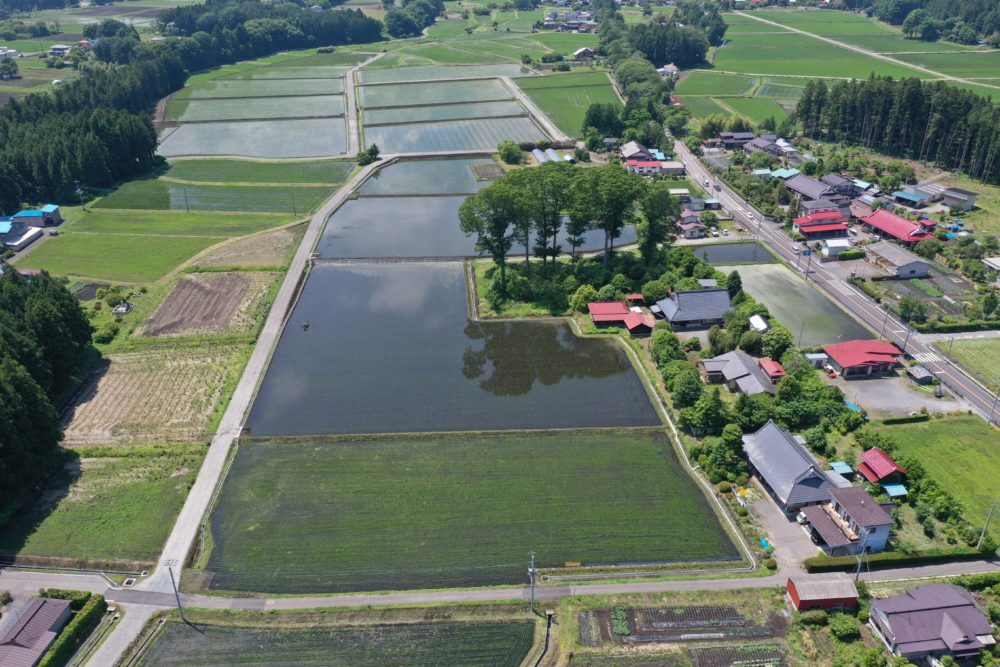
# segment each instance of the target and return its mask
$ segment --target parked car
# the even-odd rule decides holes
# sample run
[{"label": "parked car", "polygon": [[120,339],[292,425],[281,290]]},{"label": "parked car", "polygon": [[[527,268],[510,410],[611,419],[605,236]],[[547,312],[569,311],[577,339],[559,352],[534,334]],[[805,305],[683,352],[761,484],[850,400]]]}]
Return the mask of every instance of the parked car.
[{"label": "parked car", "polygon": [[802,252],[803,248],[800,244],[796,243],[791,246],[792,251],[796,254],[800,254]]}]

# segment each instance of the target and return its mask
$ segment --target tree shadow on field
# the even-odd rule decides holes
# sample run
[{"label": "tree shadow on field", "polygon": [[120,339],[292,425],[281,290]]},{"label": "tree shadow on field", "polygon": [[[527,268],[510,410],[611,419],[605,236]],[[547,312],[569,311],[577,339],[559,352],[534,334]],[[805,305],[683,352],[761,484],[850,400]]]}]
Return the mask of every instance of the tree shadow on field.
[{"label": "tree shadow on field", "polygon": [[71,423],[76,414],[77,409],[95,398],[100,381],[107,373],[110,367],[110,360],[103,358],[93,367],[90,373],[80,384],[76,391],[64,401],[59,412],[60,426],[64,429]]}]

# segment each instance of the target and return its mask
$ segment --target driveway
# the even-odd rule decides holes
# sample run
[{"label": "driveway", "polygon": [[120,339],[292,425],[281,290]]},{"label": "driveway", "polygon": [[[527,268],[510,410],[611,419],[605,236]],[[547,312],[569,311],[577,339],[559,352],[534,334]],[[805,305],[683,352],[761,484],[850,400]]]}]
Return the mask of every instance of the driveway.
[{"label": "driveway", "polygon": [[935,397],[932,389],[919,389],[905,374],[905,370],[898,370],[899,375],[867,379],[845,380],[841,377],[831,379],[824,374],[823,377],[826,382],[841,389],[850,401],[864,408],[873,416],[879,417],[894,416],[904,416],[924,408],[931,412],[945,413],[957,410],[966,411],[971,409],[970,405],[962,399],[953,396],[945,389],[945,397],[939,399]]},{"label": "driveway", "polygon": [[818,546],[814,545],[803,527],[796,523],[794,519],[786,516],[783,510],[779,509],[773,498],[758,485],[753,488],[761,496],[751,504],[751,510],[766,532],[769,540],[774,549],[774,556],[782,572],[790,570],[801,570],[803,561],[807,558],[820,553]]},{"label": "driveway", "polygon": [[827,262],[823,265],[829,272],[838,278],[845,281],[854,276],[866,279],[869,279],[874,276],[882,276],[886,275],[885,271],[872,263],[862,259],[854,259],[856,260],[836,261]]}]

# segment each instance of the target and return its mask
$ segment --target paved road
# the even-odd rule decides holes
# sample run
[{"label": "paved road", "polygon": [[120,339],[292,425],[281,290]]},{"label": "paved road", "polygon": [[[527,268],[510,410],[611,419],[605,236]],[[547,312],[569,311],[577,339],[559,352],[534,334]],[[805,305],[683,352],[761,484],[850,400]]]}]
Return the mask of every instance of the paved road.
[{"label": "paved road", "polygon": [[829,43],[842,48],[863,54],[867,56],[889,62],[928,74],[932,75],[937,78],[979,86],[983,86],[1000,90],[1000,86],[990,84],[986,84],[957,77],[933,70],[898,59],[889,55],[877,53],[866,49],[792,27],[760,17],[751,12],[737,12],[737,13],[769,25],[780,27],[786,30]]},{"label": "paved road", "polygon": [[713,185],[718,184],[721,189],[713,192],[736,221],[742,224],[789,265],[803,272],[804,277],[856,319],[884,338],[898,345],[942,381],[949,389],[969,402],[979,415],[996,423],[1000,418],[1000,410],[993,412],[994,394],[966,374],[958,365],[943,357],[931,344],[931,340],[925,338],[867,296],[832,273],[822,263],[798,256],[792,248],[798,244],[785,234],[779,224],[760,222],[764,217],[724,183],[717,179],[681,141],[675,141],[675,150],[690,176],[702,185],[707,180]]}]

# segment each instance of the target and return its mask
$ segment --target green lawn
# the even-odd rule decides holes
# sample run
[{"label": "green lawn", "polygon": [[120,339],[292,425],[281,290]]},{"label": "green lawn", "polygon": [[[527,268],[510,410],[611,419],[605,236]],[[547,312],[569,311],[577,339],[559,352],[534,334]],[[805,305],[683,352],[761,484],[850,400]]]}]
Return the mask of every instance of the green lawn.
[{"label": "green lawn", "polygon": [[[492,667],[517,667],[523,663],[534,642],[535,623],[531,620],[501,621],[411,623],[364,625],[352,627],[325,627],[312,618],[307,621],[312,627],[287,627],[291,617],[284,615],[280,617],[269,617],[267,627],[229,627],[198,622],[195,626],[177,622],[169,622],[137,663],[146,667],[160,667],[221,664],[270,664],[323,665],[331,667],[383,667],[393,665],[454,665]],[[222,618],[221,622],[232,623],[232,619]]]},{"label": "green lawn", "polygon": [[598,103],[622,105],[610,83],[605,79],[604,85],[563,86],[551,88],[531,88],[524,91],[563,132],[573,137],[582,137],[583,124],[587,109],[592,104]]},{"label": "green lawn", "polygon": [[117,560],[151,564],[159,553],[195,477],[205,450],[203,445],[173,445],[150,447],[111,447],[94,450],[74,450],[74,459],[45,485],[40,501],[31,503],[0,529],[0,550],[26,556],[67,558],[95,563]]},{"label": "green lawn", "polygon": [[286,184],[301,183],[335,185],[343,182],[355,166],[353,162],[346,161],[272,162],[257,162],[240,160],[210,159],[172,160],[167,176],[172,179],[206,182],[245,183],[281,183]]},{"label": "green lawn", "polygon": [[[944,417],[924,422],[878,427],[880,431],[892,436],[897,443],[899,453],[919,460],[928,473],[963,504],[966,518],[974,525],[982,525],[992,502],[997,500],[997,482],[1000,478],[1000,459],[997,455],[997,446],[1000,441],[1000,431],[988,426],[982,418],[970,415]],[[990,532],[1000,537],[1000,522],[993,521]]]},{"label": "green lawn", "polygon": [[951,344],[946,340],[938,341],[935,345],[944,351],[950,349],[951,354],[962,366],[966,371],[970,372],[981,382],[992,390],[996,390],[1000,381],[1000,338],[987,338],[979,340],[956,340]]},{"label": "green lawn", "polygon": [[242,442],[211,518],[213,548],[207,567],[213,589],[292,593],[309,593],[511,584],[524,581],[524,554],[535,549],[540,567],[558,567],[567,562],[600,563],[707,560],[738,557],[736,550],[696,485],[680,465],[665,436],[649,433],[612,432],[593,434],[366,440],[304,440],[274,443]]}]

